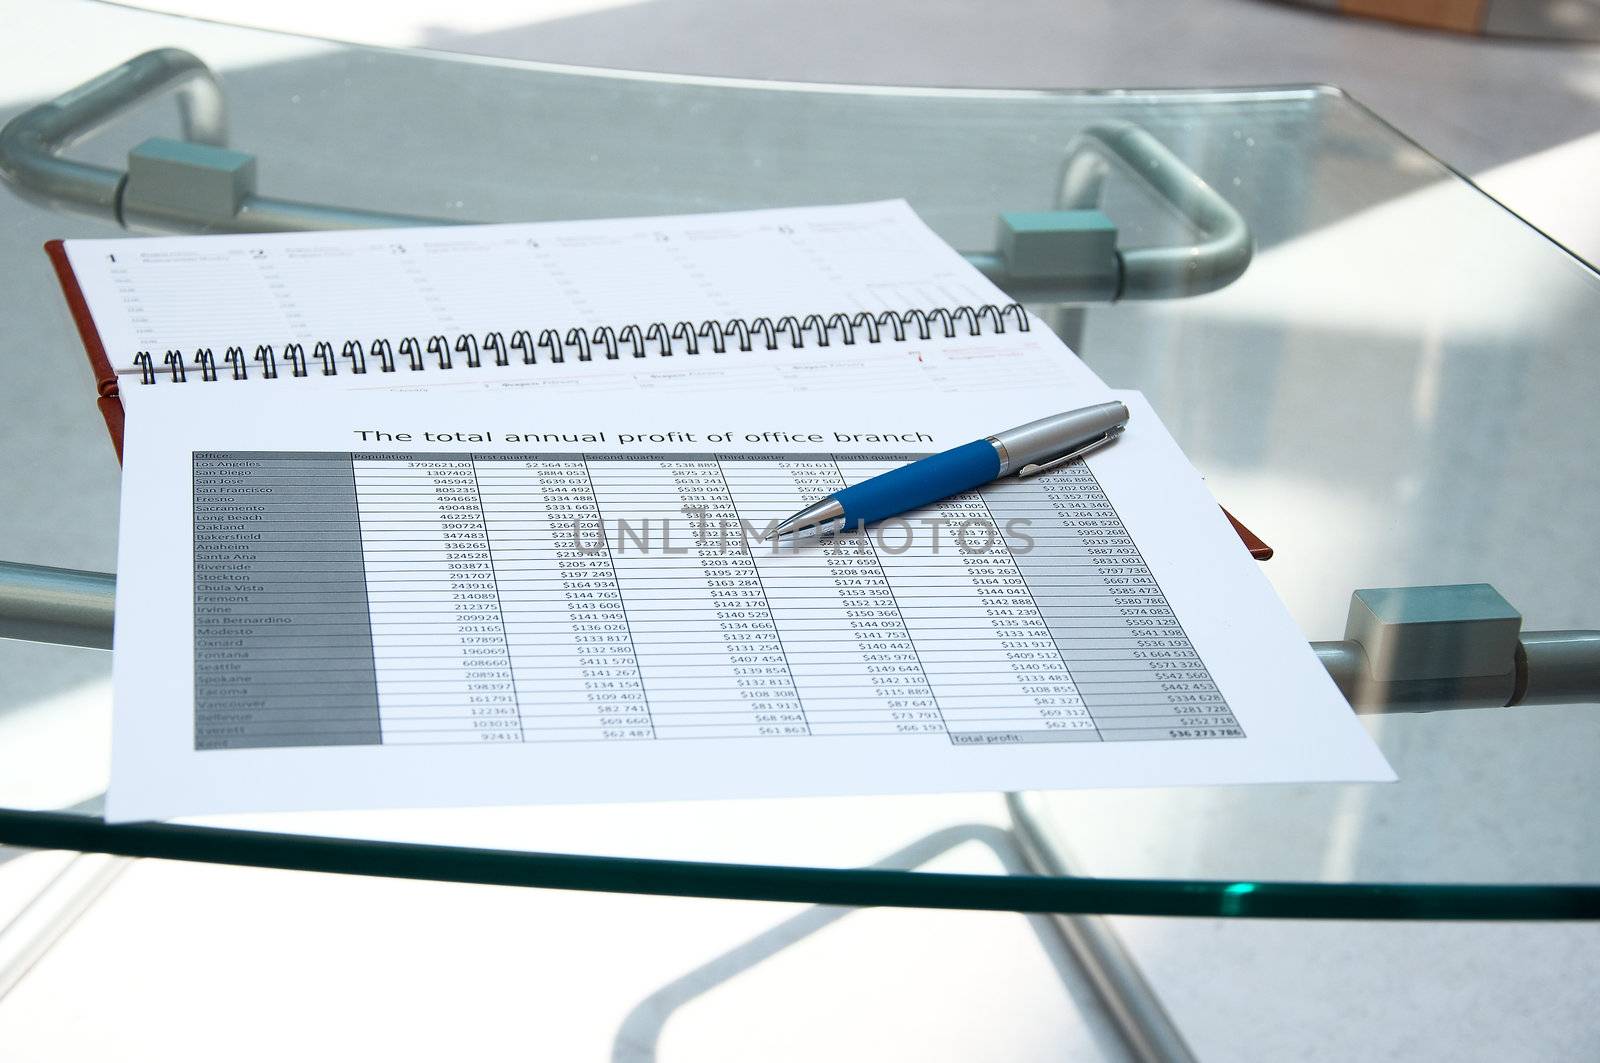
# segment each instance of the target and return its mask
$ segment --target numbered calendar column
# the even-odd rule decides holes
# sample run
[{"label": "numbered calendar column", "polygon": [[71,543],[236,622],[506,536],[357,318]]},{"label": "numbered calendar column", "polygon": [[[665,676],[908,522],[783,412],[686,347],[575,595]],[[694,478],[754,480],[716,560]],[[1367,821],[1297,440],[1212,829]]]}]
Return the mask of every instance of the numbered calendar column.
[{"label": "numbered calendar column", "polygon": [[615,570],[601,530],[600,514],[586,464],[581,457],[531,458],[525,455],[478,456],[478,486],[494,565],[525,742],[653,739],[654,730]]},{"label": "numbered calendar column", "polygon": [[373,652],[379,690],[384,743],[521,741],[521,725],[499,598],[473,461],[465,458],[357,454],[353,461],[371,613]]},{"label": "numbered calendar column", "polygon": [[588,466],[649,701],[656,735],[662,738],[775,737],[808,735],[806,718],[786,666],[784,651],[752,557],[736,536],[725,542],[713,530],[719,522],[740,519],[716,460],[708,457],[613,459],[590,456]]},{"label": "numbered calendar column", "polygon": [[1244,735],[1120,519],[1089,468],[1080,462],[1032,479],[1002,481],[984,490],[983,497],[997,521],[1024,520],[1035,546],[1015,556],[1098,730],[1108,740],[1220,738]]},{"label": "numbered calendar column", "polygon": [[[859,533],[755,547],[753,555],[765,596],[777,625],[792,678],[803,700],[812,735],[945,733],[945,726],[885,573],[867,536]],[[724,458],[719,464],[740,512],[759,529],[847,486],[833,460],[826,457]]]}]

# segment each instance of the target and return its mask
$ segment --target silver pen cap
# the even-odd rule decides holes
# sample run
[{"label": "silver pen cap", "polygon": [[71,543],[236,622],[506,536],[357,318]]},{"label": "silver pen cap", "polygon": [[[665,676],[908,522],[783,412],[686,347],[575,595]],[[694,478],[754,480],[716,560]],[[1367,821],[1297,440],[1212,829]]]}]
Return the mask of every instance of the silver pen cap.
[{"label": "silver pen cap", "polygon": [[1022,472],[1033,465],[1038,472],[1060,463],[1089,445],[1108,439],[1123,428],[1129,418],[1128,408],[1121,401],[1112,401],[1040,419],[988,437],[1001,457],[1000,477]]}]

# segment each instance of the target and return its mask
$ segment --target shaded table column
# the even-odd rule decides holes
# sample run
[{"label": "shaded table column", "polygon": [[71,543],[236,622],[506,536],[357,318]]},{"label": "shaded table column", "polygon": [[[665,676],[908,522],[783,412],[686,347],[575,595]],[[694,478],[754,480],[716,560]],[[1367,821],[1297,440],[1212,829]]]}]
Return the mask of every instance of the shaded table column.
[{"label": "shaded table column", "polygon": [[1079,461],[1037,478],[1002,480],[982,491],[984,500],[997,521],[1025,520],[1035,548],[1016,551],[1015,560],[1101,735],[1107,740],[1239,737],[1243,734],[1133,541],[1090,469]]},{"label": "shaded table column", "polygon": [[355,489],[349,455],[329,453],[195,452],[192,457],[194,523],[195,749],[211,749],[380,743],[378,700]]}]

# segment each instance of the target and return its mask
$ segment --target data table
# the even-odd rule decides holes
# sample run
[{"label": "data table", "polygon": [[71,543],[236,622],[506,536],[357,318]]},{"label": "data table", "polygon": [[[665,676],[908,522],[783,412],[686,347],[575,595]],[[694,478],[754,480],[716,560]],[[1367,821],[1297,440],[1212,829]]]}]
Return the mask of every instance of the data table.
[{"label": "data table", "polygon": [[362,744],[621,741],[884,734],[943,735],[956,744],[1236,738],[1244,735],[1088,465],[1078,462],[1046,475],[1001,481],[892,522],[811,539],[760,542],[761,532],[807,503],[912,459],[915,455],[199,452],[193,453],[196,749]]}]

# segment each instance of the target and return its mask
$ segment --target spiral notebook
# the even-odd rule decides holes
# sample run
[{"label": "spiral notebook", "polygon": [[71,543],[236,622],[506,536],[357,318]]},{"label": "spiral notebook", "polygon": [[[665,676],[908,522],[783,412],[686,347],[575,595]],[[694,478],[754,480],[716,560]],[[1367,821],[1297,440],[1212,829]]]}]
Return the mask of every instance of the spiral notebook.
[{"label": "spiral notebook", "polygon": [[[98,403],[120,457],[125,394],[180,384],[200,395],[214,388],[326,389],[553,389],[564,393],[642,391],[657,395],[821,391],[879,394],[889,403],[935,392],[966,394],[1011,387],[1087,395],[1104,387],[1077,357],[926,226],[903,200],[859,204],[663,217],[329,232],[55,241],[46,245],[95,375]],[[1258,560],[1272,551],[1236,521],[1235,528]]]},{"label": "spiral notebook", "polygon": [[1143,397],[1123,392],[1141,428],[1094,460],[954,498],[907,516],[903,541],[864,531],[781,551],[746,536],[812,498],[1006,425],[1113,396],[1091,369],[898,202],[682,217],[387,230],[56,242],[48,246],[92,363],[113,438],[126,426],[109,817],[120,820],[256,810],[1380,778],[1388,773]]}]

